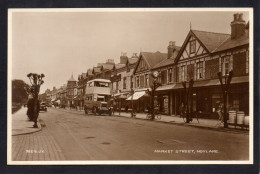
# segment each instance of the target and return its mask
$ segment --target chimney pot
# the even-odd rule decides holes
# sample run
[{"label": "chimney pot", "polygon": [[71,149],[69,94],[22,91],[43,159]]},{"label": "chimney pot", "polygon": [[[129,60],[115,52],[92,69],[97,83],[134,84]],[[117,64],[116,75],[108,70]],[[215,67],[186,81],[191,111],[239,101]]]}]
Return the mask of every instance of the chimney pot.
[{"label": "chimney pot", "polygon": [[235,13],[234,15],[234,19],[231,23],[231,39],[239,38],[241,36],[245,33],[245,30],[246,24],[242,17],[244,15],[241,13]]}]

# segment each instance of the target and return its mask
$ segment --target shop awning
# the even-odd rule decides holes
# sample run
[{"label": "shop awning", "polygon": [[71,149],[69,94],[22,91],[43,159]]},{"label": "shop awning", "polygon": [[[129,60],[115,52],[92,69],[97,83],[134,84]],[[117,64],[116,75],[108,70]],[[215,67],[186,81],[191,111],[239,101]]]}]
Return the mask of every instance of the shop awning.
[{"label": "shop awning", "polygon": [[56,100],[58,101],[54,101],[57,102],[59,104],[60,104],[60,100]]},{"label": "shop awning", "polygon": [[244,83],[249,82],[249,76],[243,76],[241,77],[236,77],[232,78],[231,83],[232,84],[240,83]]},{"label": "shop awning", "polygon": [[179,89],[183,88],[183,87],[182,83],[176,83],[174,87],[171,89]]},{"label": "shop awning", "polygon": [[[244,83],[249,82],[249,76],[243,76],[241,77],[233,77],[231,81],[231,84]],[[203,86],[215,86],[220,85],[220,83],[219,79],[212,79],[214,80],[209,80],[207,84]]]},{"label": "shop awning", "polygon": [[134,93],[133,96],[128,97],[126,100],[137,100],[146,94],[146,92],[144,91],[138,91]]},{"label": "shop awning", "polygon": [[176,84],[170,84],[172,85],[167,85],[159,86],[156,90],[156,91],[160,91],[173,89]]},{"label": "shop awning", "polygon": [[[209,80],[203,80],[199,81],[194,81],[193,87],[198,87],[207,86],[207,85],[209,82]],[[188,88],[188,85],[187,86]]]},{"label": "shop awning", "polygon": [[126,99],[128,94],[129,93],[123,92],[125,93],[118,93],[114,94],[114,97],[117,98]]}]

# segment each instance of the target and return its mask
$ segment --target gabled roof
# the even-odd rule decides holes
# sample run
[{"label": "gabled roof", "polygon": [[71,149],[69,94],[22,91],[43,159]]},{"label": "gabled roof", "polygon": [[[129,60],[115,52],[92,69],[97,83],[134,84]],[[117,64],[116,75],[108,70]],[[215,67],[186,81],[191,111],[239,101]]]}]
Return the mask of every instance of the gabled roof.
[{"label": "gabled roof", "polygon": [[173,64],[174,64],[174,59],[173,58],[169,58],[167,59],[166,59],[154,66],[153,69],[166,66]]},{"label": "gabled roof", "polygon": [[247,29],[245,33],[243,36],[242,36],[238,38],[234,39],[231,40],[231,37],[230,37],[222,44],[217,48],[216,49],[214,52],[224,51],[225,50],[237,47],[244,45],[249,44],[249,33]]},{"label": "gabled roof", "polygon": [[[141,52],[141,54],[140,54],[147,63],[150,68],[152,68],[159,63],[165,59],[167,59],[167,55],[169,54],[165,53],[161,53],[158,51],[154,53],[150,52]],[[139,59],[140,61],[140,58]]]},{"label": "gabled roof", "polygon": [[137,63],[138,59],[139,58],[128,58],[128,63],[131,64]]},{"label": "gabled roof", "polygon": [[68,81],[76,81],[73,76],[72,74],[70,78]]},{"label": "gabled roof", "polygon": [[216,48],[217,48],[225,41],[230,37],[230,34],[219,33],[203,31],[193,30],[190,31],[202,42],[202,43],[207,49],[211,54]]},{"label": "gabled roof", "polygon": [[125,67],[125,64],[122,64],[118,63],[120,64],[115,64],[115,69],[119,69]]},{"label": "gabled roof", "polygon": [[108,64],[104,63],[104,65],[103,63],[101,67],[106,70],[112,70],[114,66],[113,64]]},{"label": "gabled roof", "polygon": [[166,53],[161,53],[158,51],[154,53],[150,52],[141,52],[139,56],[138,61],[136,65],[133,73],[135,73],[139,65],[139,63],[141,59],[142,57],[146,63],[147,64],[149,69],[152,69],[158,64],[164,60],[167,59],[168,54]]},{"label": "gabled roof", "polygon": [[230,34],[218,33],[205,31],[191,30],[190,31],[187,36],[180,50],[178,55],[175,60],[175,62],[177,62],[182,54],[191,36],[194,36],[206,50],[208,53],[212,53],[213,52],[222,44],[230,37]]}]

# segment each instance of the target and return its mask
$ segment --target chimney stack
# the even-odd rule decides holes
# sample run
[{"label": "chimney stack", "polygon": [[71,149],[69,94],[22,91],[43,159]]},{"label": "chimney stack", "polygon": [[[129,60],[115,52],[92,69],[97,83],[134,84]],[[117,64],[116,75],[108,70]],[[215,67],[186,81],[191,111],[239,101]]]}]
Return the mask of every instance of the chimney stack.
[{"label": "chimney stack", "polygon": [[128,60],[127,53],[128,52],[121,52],[120,60],[120,64],[126,64],[127,60]]},{"label": "chimney stack", "polygon": [[231,23],[231,39],[235,39],[240,37],[240,36],[244,35],[246,27],[246,24],[244,20],[243,19],[243,14],[241,13],[235,13],[234,15],[234,19]]},{"label": "chimney stack", "polygon": [[106,64],[113,64],[111,65],[115,64],[114,61],[114,59],[107,59],[106,62]]},{"label": "chimney stack", "polygon": [[168,58],[171,58],[173,55],[173,53],[175,49],[175,42],[174,41],[170,41],[169,43],[168,50]]}]

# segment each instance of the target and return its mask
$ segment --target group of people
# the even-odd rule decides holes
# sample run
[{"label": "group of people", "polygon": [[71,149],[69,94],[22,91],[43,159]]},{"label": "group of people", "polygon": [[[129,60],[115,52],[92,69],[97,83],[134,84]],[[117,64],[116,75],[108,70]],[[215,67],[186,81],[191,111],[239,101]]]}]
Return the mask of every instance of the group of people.
[{"label": "group of people", "polygon": [[[219,118],[217,119],[222,120],[223,120],[223,103],[219,101],[216,103],[219,104],[217,109],[216,112],[217,113]],[[184,117],[185,116],[187,111],[186,112],[186,107],[183,102],[182,102],[179,109],[180,115],[180,117]]]}]

